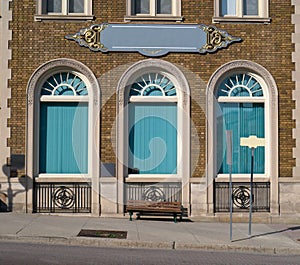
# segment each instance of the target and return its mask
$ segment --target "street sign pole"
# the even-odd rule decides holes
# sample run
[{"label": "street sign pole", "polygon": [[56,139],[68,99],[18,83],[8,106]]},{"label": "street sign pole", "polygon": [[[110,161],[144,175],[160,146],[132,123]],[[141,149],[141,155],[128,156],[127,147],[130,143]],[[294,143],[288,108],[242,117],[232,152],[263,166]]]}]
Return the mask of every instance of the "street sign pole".
[{"label": "street sign pole", "polygon": [[249,219],[249,228],[248,235],[251,236],[252,224],[252,218],[253,202],[253,177],[254,161],[254,152],[255,148],[253,146],[251,149],[251,169],[250,186],[250,202]]},{"label": "street sign pole", "polygon": [[230,187],[229,185],[230,203],[230,241],[232,241],[232,214],[233,210],[232,187],[232,131],[226,131],[226,135],[227,151],[227,163],[229,167],[229,179]]},{"label": "street sign pole", "polygon": [[252,221],[253,201],[253,181],[254,161],[254,150],[259,146],[265,146],[265,139],[263,138],[257,138],[257,136],[250,136],[247,138],[240,138],[240,145],[242,146],[246,146],[250,148],[251,148],[251,169],[250,174],[251,172],[250,179],[250,200],[249,219],[249,228],[248,235],[251,236],[252,230]]}]

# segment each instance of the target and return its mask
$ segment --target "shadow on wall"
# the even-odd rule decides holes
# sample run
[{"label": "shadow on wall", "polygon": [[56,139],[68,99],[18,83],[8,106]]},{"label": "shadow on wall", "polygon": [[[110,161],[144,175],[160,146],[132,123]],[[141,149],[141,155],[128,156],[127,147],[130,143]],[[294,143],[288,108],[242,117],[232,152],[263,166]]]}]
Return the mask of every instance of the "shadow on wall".
[{"label": "shadow on wall", "polygon": [[[17,171],[20,170],[24,169],[25,163],[25,155],[11,155],[10,162],[10,164],[6,164],[2,166],[2,171],[7,178],[7,183],[1,183],[2,187],[0,186],[1,191],[0,192],[0,212],[9,212],[13,211],[13,202],[14,198],[17,194],[25,192],[26,194],[25,198],[27,198],[27,191],[32,188],[32,182],[28,181],[28,177],[25,175],[20,176],[18,179],[19,183],[24,187],[24,189],[15,191],[13,191],[11,178],[17,178],[18,176]],[[7,188],[4,186],[7,185]]]}]

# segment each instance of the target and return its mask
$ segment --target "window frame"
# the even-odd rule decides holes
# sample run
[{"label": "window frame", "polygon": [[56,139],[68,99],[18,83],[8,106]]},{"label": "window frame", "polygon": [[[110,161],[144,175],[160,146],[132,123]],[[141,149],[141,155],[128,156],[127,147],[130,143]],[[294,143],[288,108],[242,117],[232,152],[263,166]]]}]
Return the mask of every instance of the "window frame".
[{"label": "window frame", "polygon": [[[269,141],[270,136],[270,129],[268,123],[269,108],[267,102],[267,97],[266,85],[262,77],[255,73],[250,71],[236,69],[231,71],[222,77],[224,78],[219,81],[218,88],[222,82],[227,78],[240,73],[248,75],[253,77],[259,82],[265,94],[261,97],[241,97],[237,96],[231,97],[222,96],[218,97],[216,96],[216,100],[217,108],[219,108],[219,103],[264,103],[264,124],[265,128],[264,133],[267,144]],[[260,178],[269,178],[270,161],[268,161],[267,155],[270,149],[268,144],[264,147],[265,149],[265,157],[264,162],[265,164],[264,169],[264,173],[254,173],[253,175],[255,179]],[[215,167],[216,177],[219,180],[223,178],[228,179],[230,174],[226,173],[218,173],[218,169]],[[237,178],[244,179],[249,177],[249,173],[232,173],[233,178]],[[214,115],[214,135],[217,131],[216,118]],[[215,137],[214,149],[217,145],[217,137]],[[216,93],[219,91],[216,89]]]},{"label": "window frame", "polygon": [[[180,163],[180,154],[178,153],[180,148],[180,133],[177,132],[181,129],[178,127],[180,114],[179,113],[180,109],[178,108],[179,102],[179,98],[177,94],[178,93],[180,93],[178,90],[178,85],[176,80],[174,76],[167,72],[158,70],[152,71],[150,67],[136,77],[129,89],[127,97],[128,97],[127,108],[126,108],[128,124],[130,119],[129,114],[129,104],[141,103],[147,105],[152,105],[153,103],[164,104],[169,105],[169,103],[175,103],[176,105],[177,118],[176,131],[177,134],[176,139],[176,148],[177,152],[176,159],[176,173],[141,173],[135,174],[127,172],[128,178],[132,178],[136,177],[145,179],[148,178],[169,177],[178,178],[178,174],[177,170]],[[171,83],[175,90],[176,94],[174,95],[151,96],[142,94],[135,96],[130,94],[131,90],[134,90],[133,84],[137,83],[139,79],[147,76],[156,75],[156,79],[160,75]],[[126,136],[126,146],[128,153],[128,159],[129,157],[129,137],[130,129],[124,133]],[[150,85],[151,84],[154,80],[150,81]],[[143,90],[141,88],[141,93]]]},{"label": "window frame", "polygon": [[[182,72],[172,64],[162,60],[156,59],[147,59],[149,60],[140,61],[134,64],[124,73],[119,81],[117,90],[118,98],[117,111],[118,115],[116,128],[117,140],[117,147],[116,145],[118,159],[117,164],[118,171],[117,176],[120,182],[148,182],[158,181],[179,182],[181,181],[185,183],[188,181],[190,174],[190,121],[189,117],[190,99],[190,93],[189,86]],[[128,174],[127,164],[128,158],[128,105],[131,102],[145,102],[150,102],[177,102],[177,157],[177,174]],[[159,72],[164,74],[176,86],[176,96],[138,96],[129,98],[129,90],[131,86],[136,79],[144,74],[151,72]],[[182,139],[185,139],[185,145],[182,144]]]},{"label": "window frame", "polygon": [[263,23],[267,24],[271,22],[271,18],[269,16],[269,0],[258,0],[258,15],[243,15],[243,0],[236,0],[236,15],[228,15],[222,16],[221,13],[221,5],[222,0],[214,0],[214,16],[212,20],[213,23],[231,22],[244,23]]},{"label": "window frame", "polygon": [[[254,96],[219,96],[215,95],[216,97],[216,104],[217,104],[216,108],[220,108],[220,103],[262,103],[264,106],[264,137],[267,143],[270,136],[268,123],[268,119],[267,119],[269,112],[268,104],[266,103],[267,97],[266,85],[262,77],[257,74],[250,71],[246,71],[244,70],[240,71],[237,69],[226,75],[221,79],[215,92],[218,93],[218,89],[220,89],[220,84],[225,80],[230,77],[241,74],[249,76],[255,78],[257,82],[259,82],[264,94],[261,96],[256,97]],[[266,178],[270,175],[268,174],[270,165],[267,156],[270,148],[266,144],[264,154],[264,173],[254,173],[254,178]],[[226,173],[218,173],[219,169],[216,167],[216,178],[220,179],[224,178],[228,179],[230,174]],[[233,178],[249,178],[249,173],[232,173]],[[214,132],[216,135],[217,131],[216,117],[214,117]],[[218,144],[218,139],[215,135],[216,142],[214,143],[216,148]],[[217,167],[220,166],[216,164]]]},{"label": "window frame", "polygon": [[93,14],[92,13],[92,0],[84,0],[84,12],[82,13],[69,13],[68,10],[68,1],[70,0],[62,0],[62,12],[60,13],[53,13],[51,12],[43,14],[43,0],[37,0],[37,13],[34,18],[36,20],[34,21],[51,20],[93,20],[94,18]]},{"label": "window frame", "polygon": [[[91,138],[91,130],[93,125],[90,122],[92,115],[90,103],[91,99],[89,94],[83,96],[75,95],[70,95],[66,96],[62,95],[42,95],[41,93],[34,95],[37,97],[36,104],[36,109],[35,114],[36,118],[35,123],[35,127],[36,141],[35,139],[36,157],[37,177],[40,179],[48,179],[52,180],[56,178],[70,178],[70,176],[76,179],[81,178],[90,179],[92,174],[91,155],[92,143],[90,139],[88,139],[88,152],[87,173],[40,173],[39,163],[40,155],[40,143],[39,145],[40,137],[40,109],[41,103],[47,102],[60,103],[86,103],[88,107],[88,138]],[[75,70],[66,68],[64,69],[56,69],[51,71],[40,80],[40,91],[42,91],[42,86],[50,77],[62,72],[67,72],[79,77],[87,86],[89,82],[85,75]],[[88,91],[88,86],[87,90]]]},{"label": "window frame", "polygon": [[[206,101],[207,99],[207,107],[206,111],[207,115],[207,149],[206,153],[207,157],[207,177],[210,184],[214,181],[221,182],[229,181],[229,174],[219,174],[216,162],[217,129],[216,118],[219,102],[240,103],[264,103],[265,127],[265,167],[264,174],[254,174],[254,181],[267,181],[276,182],[278,177],[278,96],[276,83],[270,73],[260,65],[250,61],[240,60],[232,61],[220,67],[211,77],[208,83],[207,88]],[[260,84],[263,89],[263,97],[221,97],[217,97],[219,85],[227,78],[237,73],[244,73],[253,76]],[[237,182],[242,182],[249,179],[249,174],[238,174],[232,179]]]},{"label": "window frame", "polygon": [[181,21],[184,19],[181,15],[181,0],[172,0],[172,13],[170,14],[157,14],[156,11],[156,0],[149,0],[150,2],[150,10],[149,14],[132,14],[132,0],[126,0],[126,16],[124,17],[124,21],[127,22],[135,20],[141,20],[139,21],[147,20],[151,20],[172,21]]}]

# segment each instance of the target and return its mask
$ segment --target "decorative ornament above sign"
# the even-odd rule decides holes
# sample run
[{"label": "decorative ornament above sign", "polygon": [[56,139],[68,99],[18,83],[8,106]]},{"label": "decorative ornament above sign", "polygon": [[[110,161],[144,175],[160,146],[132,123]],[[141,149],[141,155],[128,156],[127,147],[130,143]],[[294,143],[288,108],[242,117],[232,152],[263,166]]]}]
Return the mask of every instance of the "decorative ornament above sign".
[{"label": "decorative ornament above sign", "polygon": [[152,25],[146,24],[110,24],[104,23],[102,24],[96,24],[92,25],[88,28],[82,29],[77,33],[65,36],[66,39],[75,41],[80,45],[88,48],[93,51],[110,52],[138,52],[149,57],[156,57],[165,55],[170,52],[197,53],[204,54],[208,52],[211,53],[219,49],[227,47],[231,43],[241,41],[241,38],[232,36],[225,31],[220,30],[213,26],[207,26],[203,24],[198,25],[184,24],[177,25],[161,24],[156,24]]}]

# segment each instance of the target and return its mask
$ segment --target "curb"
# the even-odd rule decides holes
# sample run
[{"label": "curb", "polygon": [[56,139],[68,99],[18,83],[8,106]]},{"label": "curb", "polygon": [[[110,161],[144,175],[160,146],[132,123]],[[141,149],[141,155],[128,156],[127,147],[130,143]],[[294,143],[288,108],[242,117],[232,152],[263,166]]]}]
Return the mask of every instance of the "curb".
[{"label": "curb", "polygon": [[161,242],[143,241],[139,241],[119,239],[91,238],[93,237],[52,237],[30,236],[1,235],[0,237],[0,241],[9,241],[24,242],[36,243],[53,244],[58,244],[79,246],[102,247],[139,248],[164,249],[173,249],[174,242]]},{"label": "curb", "polygon": [[89,237],[52,237],[30,236],[2,235],[0,237],[0,241],[9,241],[34,243],[45,244],[55,244],[62,245],[79,246],[100,247],[123,248],[136,248],[159,249],[186,250],[216,251],[221,252],[256,253],[274,255],[300,255],[300,248],[268,248],[260,246],[256,247],[252,246],[237,246],[221,244],[191,244],[171,242],[136,241],[132,240],[116,239],[93,238]]},{"label": "curb", "polygon": [[273,254],[280,255],[300,255],[300,248],[281,248],[279,247],[275,248],[271,248],[259,246],[255,247],[256,246],[237,246],[221,244],[216,244],[212,245],[208,244],[198,244],[200,245],[192,244],[177,244],[175,249],[185,249],[207,251],[229,252],[244,253],[249,253],[264,254],[275,255]]}]

